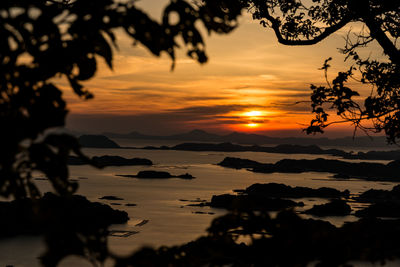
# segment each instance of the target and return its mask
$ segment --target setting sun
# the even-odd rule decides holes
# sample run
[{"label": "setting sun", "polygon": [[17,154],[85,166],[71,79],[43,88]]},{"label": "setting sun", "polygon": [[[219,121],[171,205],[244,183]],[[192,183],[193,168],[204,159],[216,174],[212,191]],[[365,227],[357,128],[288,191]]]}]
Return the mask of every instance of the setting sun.
[{"label": "setting sun", "polygon": [[250,112],[245,112],[244,115],[250,117],[256,117],[261,116],[264,114],[260,111],[248,111]]},{"label": "setting sun", "polygon": [[250,123],[245,125],[248,127],[253,128],[255,128],[259,126],[259,124],[257,123]]},{"label": "setting sun", "polygon": [[241,115],[249,119],[249,123],[248,123],[244,125],[248,128],[256,128],[260,126],[259,120],[260,121],[261,121],[264,114],[264,112],[255,110],[253,110],[245,112]]}]

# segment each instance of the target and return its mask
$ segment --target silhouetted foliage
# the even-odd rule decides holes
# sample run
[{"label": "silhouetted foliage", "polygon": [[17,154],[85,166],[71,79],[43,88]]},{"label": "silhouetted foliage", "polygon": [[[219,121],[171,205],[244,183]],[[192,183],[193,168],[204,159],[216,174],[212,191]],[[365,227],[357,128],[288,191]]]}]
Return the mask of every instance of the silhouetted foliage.
[{"label": "silhouetted foliage", "polygon": [[360,221],[347,223],[339,228],[325,221],[309,219],[302,219],[292,211],[280,211],[274,219],[265,212],[257,212],[245,210],[236,210],[214,220],[208,230],[208,234],[181,246],[163,247],[157,249],[143,248],[128,258],[116,260],[116,266],[120,267],[125,266],[309,266],[312,262],[316,266],[352,266],[347,263],[354,260],[381,262],[398,257],[399,250],[398,239],[400,235],[400,224],[398,220],[381,220],[374,218],[361,219]]},{"label": "silhouetted foliage", "polygon": [[[38,171],[46,175],[57,194],[68,196],[76,191],[77,185],[68,179],[67,161],[70,153],[74,153],[84,161],[91,162],[81,153],[79,144],[75,138],[64,134],[45,134],[48,129],[64,125],[67,109],[60,87],[53,78],[63,79],[80,98],[89,99],[94,96],[81,84],[95,75],[100,57],[112,69],[113,47],[117,48],[115,31],[120,29],[131,38],[133,43],[140,43],[156,56],[166,53],[174,63],[178,37],[182,39],[188,56],[202,64],[207,61],[203,39],[198,27],[200,22],[209,32],[228,33],[237,26],[237,18],[243,9],[248,9],[264,25],[274,30],[279,42],[288,45],[311,45],[319,42],[351,22],[362,22],[369,31],[357,34],[355,42],[349,37],[343,51],[354,63],[350,70],[340,73],[329,86],[312,87],[312,108],[317,117],[306,132],[320,132],[329,125],[324,107],[327,103],[343,118],[364,129],[360,122],[371,118],[374,123],[372,130],[385,132],[391,142],[400,137],[399,84],[399,70],[400,52],[395,43],[399,35],[400,11],[398,1],[382,0],[313,0],[308,7],[300,0],[206,0],[200,1],[172,0],[164,10],[161,22],[157,22],[135,6],[137,1],[86,0],[2,0],[0,4],[0,122],[2,126],[0,133],[0,195],[4,197],[39,199],[41,195],[32,178],[32,173]],[[337,229],[327,222],[303,220],[290,212],[280,213],[276,219],[271,219],[266,213],[240,212],[235,211],[214,221],[207,236],[180,247],[141,250],[127,259],[117,258],[109,253],[106,246],[106,229],[94,227],[79,235],[74,228],[49,232],[46,237],[48,250],[42,259],[43,265],[54,266],[64,257],[71,254],[83,255],[93,262],[102,262],[109,257],[114,258],[117,266],[157,266],[170,264],[180,266],[217,265],[231,264],[235,266],[257,265],[264,266],[304,264],[314,260],[329,264],[342,263],[350,259],[379,260],[396,255],[399,233],[398,222],[362,221]],[[361,72],[361,83],[372,85],[374,90],[361,106],[354,98],[359,94],[345,85],[356,69]],[[356,50],[376,40],[390,60],[384,61],[361,58]],[[250,237],[251,244],[247,245],[236,242],[240,236]],[[342,248],[337,254],[328,254],[327,250]],[[179,18],[176,23],[169,18],[175,14]],[[327,60],[323,68],[326,72],[329,67]]]},{"label": "silhouetted foliage", "polygon": [[[95,75],[100,58],[112,69],[113,47],[117,48],[115,31],[120,29],[132,39],[132,43],[140,43],[156,56],[166,53],[174,63],[178,37],[182,39],[187,51],[187,55],[200,63],[207,61],[203,39],[199,30],[199,21],[209,32],[228,33],[236,27],[236,19],[242,8],[232,1],[206,1],[200,6],[181,0],[170,2],[164,10],[161,22],[157,22],[135,6],[137,1],[88,0],[6,0],[0,2],[0,124],[2,128],[0,132],[0,196],[20,199],[28,197],[34,199],[40,198],[41,195],[32,177],[32,172],[41,172],[46,176],[57,194],[69,195],[75,192],[78,185],[69,180],[67,163],[69,155],[73,152],[85,162],[92,162],[81,153],[79,144],[75,137],[64,134],[46,134],[46,131],[54,127],[64,126],[68,110],[59,85],[54,78],[67,82],[70,88],[82,99],[89,99],[94,96],[81,84]],[[54,266],[62,258],[72,253],[85,254],[86,249],[96,254],[95,260],[103,261],[105,251],[102,242],[105,233],[93,226],[93,232],[87,236],[73,235],[66,224],[60,227],[60,233],[47,235],[49,249],[42,261],[47,266]],[[172,23],[169,16],[178,15],[178,20]]]},{"label": "silhouetted foliage", "polygon": [[[313,45],[323,40],[352,22],[357,22],[363,26],[360,32],[349,32],[345,46],[340,50],[348,59],[354,61],[348,71],[340,72],[332,82],[327,81],[327,86],[311,86],[312,92],[311,100],[312,104],[312,111],[316,114],[316,118],[311,121],[311,125],[306,129],[307,133],[323,132],[324,128],[337,121],[329,123],[326,108],[332,109],[346,122],[352,122],[356,129],[361,129],[365,131],[384,132],[391,143],[400,138],[400,108],[399,104],[400,74],[400,52],[397,41],[400,36],[400,5],[397,1],[379,0],[316,0],[311,2],[291,0],[280,1],[276,0],[269,1],[253,1],[253,18],[261,20],[262,25],[271,27],[274,31],[279,42],[286,45]],[[350,79],[356,79],[355,71],[359,71],[359,83],[371,86],[371,93],[363,100],[358,97],[359,93],[347,85]],[[367,47],[375,42],[381,47],[386,57],[370,58],[362,58],[359,53],[359,48]],[[322,69],[327,72],[331,58],[325,61]],[[371,126],[362,124],[365,120],[373,122]]]},{"label": "silhouetted foliage", "polygon": [[[400,137],[400,107],[399,103],[400,75],[400,49],[397,41],[400,36],[400,5],[399,1],[381,0],[315,0],[311,1],[291,0],[242,0],[237,3],[248,9],[252,14],[254,20],[260,20],[260,24],[273,29],[278,41],[282,44],[291,46],[308,45],[314,45],[347,26],[351,27],[350,23],[358,23],[362,28],[357,33],[350,28],[344,47],[339,50],[346,56],[346,60],[352,61],[351,67],[347,71],[339,72],[332,82],[328,81],[327,74],[330,58],[326,60],[322,68],[325,72],[327,86],[318,86],[312,85],[311,105],[312,111],[316,116],[305,130],[308,134],[320,132],[333,123],[344,122],[350,122],[354,125],[355,130],[360,129],[367,133],[371,131],[377,133],[384,132],[389,143],[395,143]],[[374,58],[360,56],[359,49],[378,44],[381,48],[385,56]],[[370,87],[371,93],[362,99],[357,91],[350,88],[348,84],[350,80],[359,82],[363,85]],[[331,109],[344,120],[328,122],[329,115],[325,109]]]},{"label": "silhouetted foliage", "polygon": [[[164,52],[174,60],[178,37],[182,38],[189,56],[201,63],[207,62],[202,36],[199,31],[197,22],[201,21],[209,32],[227,33],[235,28],[237,16],[241,13],[241,7],[230,1],[206,1],[199,7],[184,1],[173,1],[165,8],[161,24],[152,19],[144,12],[136,8],[135,1],[118,2],[110,0],[93,0],[49,1],[45,0],[25,1],[6,0],[0,2],[0,32],[2,37],[0,41],[0,123],[3,128],[0,135],[1,145],[3,151],[0,157],[0,195],[19,197],[39,197],[39,193],[31,178],[34,170],[45,172],[56,191],[61,194],[75,192],[77,185],[68,181],[67,157],[71,151],[81,156],[79,145],[73,137],[53,134],[42,140],[38,139],[47,129],[64,125],[67,108],[59,87],[53,78],[61,78],[67,81],[74,92],[83,99],[89,99],[94,96],[80,83],[95,76],[99,57],[112,69],[112,46],[117,47],[115,30],[122,29],[135,42],[139,42],[157,56]],[[169,18],[174,13],[179,16],[179,20],[171,25]]]},{"label": "silhouetted foliage", "polygon": [[[307,133],[323,132],[324,128],[339,121],[328,122],[328,115],[325,108],[331,109],[344,120],[340,122],[352,122],[356,129],[361,129],[365,131],[384,132],[391,143],[400,138],[400,108],[399,103],[400,75],[400,51],[397,41],[400,36],[400,5],[397,1],[383,0],[315,0],[311,1],[291,0],[247,0],[248,7],[253,14],[253,18],[259,20],[263,26],[272,28],[279,42],[285,45],[297,46],[302,45],[313,45],[322,41],[351,23],[356,22],[363,26],[359,32],[349,31],[345,45],[340,51],[346,56],[346,60],[353,60],[352,66],[346,71],[340,72],[332,82],[327,81],[327,86],[311,86],[312,92],[311,100],[313,113],[317,116],[306,130]],[[370,58],[363,58],[359,53],[359,48],[378,43],[386,57]],[[359,76],[358,82],[371,87],[371,93],[362,100],[357,91],[353,90],[347,85],[350,79],[354,80]],[[326,61],[322,68],[327,73],[330,58]],[[372,121],[372,125],[364,125],[363,121]],[[357,70],[359,75],[354,75]]]}]

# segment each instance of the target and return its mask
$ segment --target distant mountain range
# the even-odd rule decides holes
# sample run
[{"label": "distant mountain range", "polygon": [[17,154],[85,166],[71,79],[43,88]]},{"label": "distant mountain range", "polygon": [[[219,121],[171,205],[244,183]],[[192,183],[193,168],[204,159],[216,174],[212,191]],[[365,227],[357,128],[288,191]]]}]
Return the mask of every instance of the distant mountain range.
[{"label": "distant mountain range", "polygon": [[251,134],[235,132],[225,135],[212,134],[202,130],[193,130],[186,133],[162,136],[140,134],[139,132],[133,132],[125,134],[111,133],[110,131],[102,134],[108,137],[113,138],[140,139],[153,140],[170,140],[187,141],[210,142],[227,142],[243,144],[255,144],[260,145],[265,144],[269,144],[273,145],[280,144],[308,145],[331,146],[367,147],[383,147],[387,146],[386,142],[386,138],[382,136],[370,138],[371,137],[357,137],[353,139],[353,137],[347,137],[331,139],[329,138],[316,138],[306,137],[302,138],[294,137],[283,138],[264,136],[266,135]]}]

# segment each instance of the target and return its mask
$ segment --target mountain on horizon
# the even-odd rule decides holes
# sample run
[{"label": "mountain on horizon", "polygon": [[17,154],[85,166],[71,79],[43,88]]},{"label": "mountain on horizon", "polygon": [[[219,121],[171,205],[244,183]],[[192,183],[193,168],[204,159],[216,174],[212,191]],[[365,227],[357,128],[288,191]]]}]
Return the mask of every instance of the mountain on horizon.
[{"label": "mountain on horizon", "polygon": [[143,134],[135,131],[125,134],[114,133],[106,132],[102,134],[110,138],[119,138],[136,139],[159,140],[169,140],[192,141],[199,141],[218,142],[221,140],[221,136],[216,134],[212,134],[207,132],[203,130],[196,129],[189,132],[180,134],[170,135],[165,136],[149,135]]},{"label": "mountain on horizon", "polygon": [[273,145],[280,144],[311,145],[328,146],[339,146],[362,147],[383,147],[387,146],[386,139],[384,136],[375,137],[372,139],[369,137],[355,137],[357,138],[350,137],[334,138],[332,139],[324,137],[319,138],[301,137],[287,137],[283,138],[266,136],[266,135],[242,133],[238,132],[234,132],[224,135],[213,134],[200,129],[195,129],[185,133],[161,136],[163,135],[147,135],[135,131],[125,134],[106,132],[102,134],[110,138],[138,139],[155,140],[168,140],[189,141],[212,142],[227,142],[243,144],[258,145],[262,145],[269,144]]}]

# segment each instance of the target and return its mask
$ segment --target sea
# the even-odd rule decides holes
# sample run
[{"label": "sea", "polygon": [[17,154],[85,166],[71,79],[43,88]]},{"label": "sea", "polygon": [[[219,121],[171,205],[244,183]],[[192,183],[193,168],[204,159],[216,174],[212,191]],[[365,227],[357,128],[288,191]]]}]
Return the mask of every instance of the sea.
[{"label": "sea", "polygon": [[[204,152],[133,149],[91,149],[84,149],[85,154],[89,156],[116,155],[128,158],[138,157],[153,160],[154,166],[139,166],[107,167],[101,170],[90,166],[70,166],[70,177],[79,181],[79,188],[77,193],[86,196],[89,200],[110,204],[113,208],[126,211],[131,219],[125,225],[113,225],[110,229],[114,234],[108,238],[108,246],[113,253],[123,256],[128,255],[144,246],[158,247],[184,244],[203,235],[213,219],[226,213],[226,210],[207,207],[195,207],[186,205],[203,201],[209,201],[213,195],[231,193],[236,189],[243,189],[255,183],[282,183],[293,186],[304,186],[313,188],[330,187],[342,190],[348,189],[354,196],[370,189],[392,189],[397,183],[367,181],[355,179],[340,180],[332,178],[332,173],[317,173],[285,174],[281,173],[265,174],[227,168],[216,165],[226,157],[238,157],[265,163],[274,163],[284,158],[295,159],[313,159],[317,158],[340,159],[335,156],[299,154],[294,155],[259,152]],[[19,236],[0,240],[0,267],[10,265],[17,267],[30,267],[40,266],[39,258],[45,249],[42,237],[34,236]],[[143,170],[167,171],[173,175],[189,173],[196,179],[188,180],[175,178],[169,179],[142,179],[119,177],[118,174],[134,174]],[[114,139],[121,146],[137,147],[166,145],[170,146],[182,143],[182,141],[169,141]],[[59,266],[93,266],[79,257],[72,256],[62,261]],[[325,219],[338,226],[346,222],[358,220],[353,215],[343,217],[329,217]],[[322,199],[299,199],[306,204],[299,212],[313,205],[328,202]],[[49,184],[44,180],[36,180],[42,192],[51,191]],[[110,195],[118,197],[124,200],[100,200],[99,198]],[[351,203],[353,209],[362,208],[361,204]],[[365,151],[361,148],[342,148],[346,150]],[[375,266],[368,263],[357,263],[356,266]],[[112,262],[107,262],[105,266],[112,266]],[[389,161],[367,161],[385,163]],[[355,163],[361,160],[347,160]],[[307,218],[313,216],[300,215]]]}]

